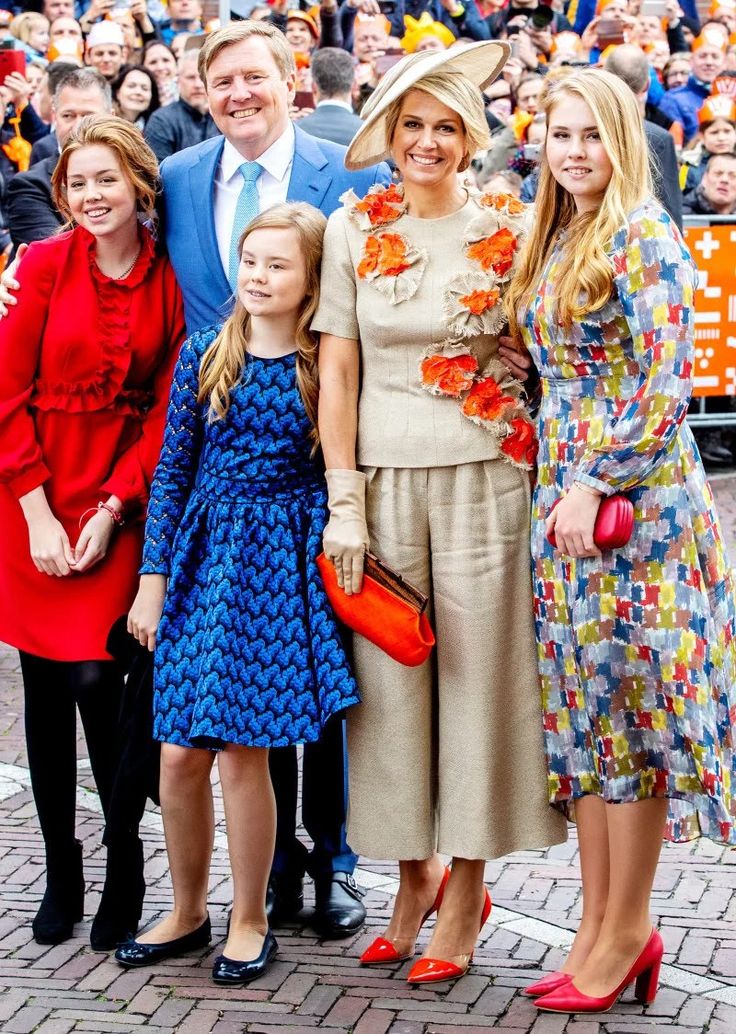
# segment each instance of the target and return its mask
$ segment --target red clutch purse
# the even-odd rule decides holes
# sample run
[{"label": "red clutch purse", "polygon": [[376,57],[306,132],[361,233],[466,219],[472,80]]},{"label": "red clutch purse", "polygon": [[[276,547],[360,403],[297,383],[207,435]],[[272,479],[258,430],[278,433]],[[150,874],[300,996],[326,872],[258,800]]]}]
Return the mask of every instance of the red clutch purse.
[{"label": "red clutch purse", "polygon": [[[598,511],[594,528],[594,541],[596,546],[602,550],[619,548],[627,544],[632,535],[634,510],[632,502],[625,496],[618,494],[602,498]],[[546,535],[549,542],[555,549],[557,544],[554,529]],[[559,497],[551,507],[550,514],[560,501]]]},{"label": "red clutch purse", "polygon": [[365,557],[364,576],[361,592],[349,596],[338,586],[334,565],[322,552],[316,559],[327,595],[337,617],[347,626],[371,641],[395,660],[407,666],[418,666],[427,659],[435,643],[435,637],[426,613],[428,598],[396,572],[368,552]]}]

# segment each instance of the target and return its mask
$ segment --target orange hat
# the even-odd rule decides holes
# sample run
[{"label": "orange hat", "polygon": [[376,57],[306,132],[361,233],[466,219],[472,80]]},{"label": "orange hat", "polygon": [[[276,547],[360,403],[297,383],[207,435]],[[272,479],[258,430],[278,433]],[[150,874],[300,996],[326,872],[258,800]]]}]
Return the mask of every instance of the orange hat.
[{"label": "orange hat", "polygon": [[387,35],[391,35],[392,26],[390,21],[383,15],[367,15],[359,11],[355,19],[355,24],[361,24],[367,22],[374,22],[381,25]]},{"label": "orange hat", "polygon": [[51,43],[48,49],[47,57],[50,62],[59,59],[65,61],[81,64],[83,63],[83,45],[74,39],[63,37]]},{"label": "orange hat", "polygon": [[723,119],[736,124],[736,102],[731,97],[723,95],[713,95],[704,103],[698,113],[698,120],[700,127],[705,123],[709,123],[718,119]]},{"label": "orange hat", "polygon": [[724,95],[736,99],[736,76],[731,73],[722,73],[714,79],[711,89],[711,97],[718,95]]},{"label": "orange hat", "polygon": [[306,25],[314,39],[318,40],[320,36],[320,32],[314,19],[307,13],[297,9],[289,9],[287,13],[287,24],[289,20],[298,20],[302,22]]},{"label": "orange hat", "polygon": [[736,11],[736,0],[713,0],[707,13],[712,16],[719,10],[723,9],[732,11]]},{"label": "orange hat", "polygon": [[725,52],[728,45],[728,38],[726,33],[722,33],[715,25],[708,25],[695,40],[694,38],[691,46],[693,51],[705,46],[712,46]]},{"label": "orange hat", "polygon": [[447,48],[455,42],[456,37],[449,28],[440,22],[434,21],[431,14],[427,11],[423,11],[419,19],[405,14],[404,19],[405,33],[401,40],[401,46],[408,53],[414,53],[420,41],[427,36],[433,36],[439,39]]}]

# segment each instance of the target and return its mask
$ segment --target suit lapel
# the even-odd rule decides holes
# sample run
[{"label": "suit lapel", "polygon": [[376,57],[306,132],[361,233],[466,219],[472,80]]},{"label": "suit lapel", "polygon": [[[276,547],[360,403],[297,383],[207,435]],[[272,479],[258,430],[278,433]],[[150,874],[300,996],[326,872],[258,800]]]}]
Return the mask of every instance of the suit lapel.
[{"label": "suit lapel", "polygon": [[214,213],[214,188],[216,175],[224,144],[224,137],[218,145],[205,153],[189,170],[189,186],[194,219],[199,240],[204,267],[219,284],[220,292],[229,297],[231,289],[221,262],[215,230]]},{"label": "suit lapel", "polygon": [[288,201],[304,201],[320,208],[332,181],[328,161],[315,139],[295,126],[295,152],[287,195]]}]

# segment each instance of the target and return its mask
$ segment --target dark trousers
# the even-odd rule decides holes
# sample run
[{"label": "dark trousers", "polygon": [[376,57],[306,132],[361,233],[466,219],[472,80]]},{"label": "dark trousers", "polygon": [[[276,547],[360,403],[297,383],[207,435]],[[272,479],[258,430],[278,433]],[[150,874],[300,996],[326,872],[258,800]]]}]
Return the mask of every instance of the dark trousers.
[{"label": "dark trousers", "polygon": [[82,721],[93,774],[105,816],[108,812],[118,762],[117,733],[124,684],[122,674],[113,661],[62,662],[39,658],[21,651],[20,658],[24,685],[26,742],[32,788],[47,855],[68,850],[75,839],[76,785],[76,712],[78,707]]},{"label": "dark trousers", "polygon": [[358,858],[348,847],[345,830],[347,778],[344,721],[335,717],[328,723],[319,742],[304,745],[302,780],[302,813],[303,823],[313,843],[311,853],[296,837],[298,770],[296,748],[279,748],[270,750],[270,768],[277,804],[277,832],[273,871],[282,876],[300,878],[307,871],[313,878],[339,871],[353,873]]}]

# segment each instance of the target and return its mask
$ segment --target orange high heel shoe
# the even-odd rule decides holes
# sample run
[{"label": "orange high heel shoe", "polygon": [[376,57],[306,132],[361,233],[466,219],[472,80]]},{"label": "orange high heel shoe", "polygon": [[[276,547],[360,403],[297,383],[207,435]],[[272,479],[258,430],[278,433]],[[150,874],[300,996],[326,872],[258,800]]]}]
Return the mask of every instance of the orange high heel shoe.
[{"label": "orange high heel shoe", "polygon": [[[408,954],[400,955],[391,941],[386,938],[379,936],[368,946],[359,959],[360,964],[369,966],[388,964],[403,961],[413,956],[414,949]],[[420,928],[432,914],[438,911],[441,905],[447,883],[450,876],[450,868],[446,866],[436,896],[432,905],[422,918]]]},{"label": "orange high heel shoe", "polygon": [[658,931],[653,929],[650,937],[621,984],[605,997],[594,997],[586,995],[578,990],[571,981],[548,994],[538,999],[534,1003],[540,1010],[565,1013],[600,1013],[609,1011],[625,988],[635,980],[635,998],[644,1004],[650,1004],[655,1000],[658,987],[658,981],[663,953],[663,942]]},{"label": "orange high heel shoe", "polygon": [[[467,958],[464,966],[440,959],[428,958],[421,958],[411,969],[407,977],[407,982],[411,984],[420,984],[457,979],[466,973],[472,961],[474,952],[472,951],[466,956],[460,956]],[[479,929],[479,935],[490,914],[492,906],[491,898],[487,888],[484,888],[485,895]]]},{"label": "orange high heel shoe", "polygon": [[561,971],[556,971],[547,975],[536,982],[522,989],[522,994],[528,997],[539,998],[566,984],[573,979],[572,975]]}]

